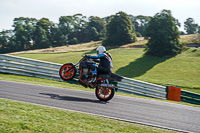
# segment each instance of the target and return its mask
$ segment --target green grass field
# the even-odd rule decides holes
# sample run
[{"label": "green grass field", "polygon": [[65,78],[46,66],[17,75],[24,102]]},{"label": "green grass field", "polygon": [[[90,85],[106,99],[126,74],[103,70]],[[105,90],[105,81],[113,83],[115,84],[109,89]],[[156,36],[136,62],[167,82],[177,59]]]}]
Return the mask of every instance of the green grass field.
[{"label": "green grass field", "polygon": [[126,122],[124,122],[110,119],[91,115],[83,113],[80,113],[64,110],[41,106],[20,102],[10,100],[0,99],[0,132],[3,133],[17,133],[15,132],[24,133],[42,132],[49,133],[74,133],[78,132],[85,133],[117,133],[121,132],[126,133],[124,132],[145,133],[143,132],[150,133],[158,133],[173,132],[171,131],[140,125]]},{"label": "green grass field", "polygon": [[[103,118],[82,113],[73,112],[64,110],[56,109],[19,102],[14,101],[10,100],[0,99],[0,132],[4,133],[15,132],[53,132],[51,133],[58,132],[135,132],[139,133],[148,132],[172,132],[168,131],[150,127]],[[127,77],[144,81],[158,84],[163,85],[177,85],[185,90],[192,91],[200,94],[200,49],[189,49],[180,54],[175,57],[168,57],[160,58],[149,56],[143,56],[144,49],[132,49],[117,48],[107,50],[112,54],[114,67],[114,73]],[[96,54],[94,50],[90,51],[82,51],[62,53],[24,54],[17,54],[17,56],[25,57],[35,59],[64,64],[70,62],[77,63],[83,54]],[[79,85],[72,84],[45,79],[36,78],[32,77],[28,77],[5,74],[0,74],[0,80],[6,80],[20,82],[60,87],[65,88],[80,89],[90,91],[94,91],[90,89],[86,89]]]},{"label": "green grass field", "polygon": [[[118,48],[114,49],[109,49],[108,52],[112,53],[114,69],[114,73],[127,77],[161,85],[176,85],[186,90],[195,92],[200,94],[200,49],[189,49],[178,55],[174,57],[165,57],[161,58],[150,56],[143,56],[144,49],[125,49]],[[71,62],[75,63],[78,62],[82,55],[87,54],[96,54],[94,49],[93,51],[83,51],[75,52],[48,54],[49,53],[37,54],[16,54],[19,56],[29,58],[42,60],[52,62],[64,64],[65,63]]]}]

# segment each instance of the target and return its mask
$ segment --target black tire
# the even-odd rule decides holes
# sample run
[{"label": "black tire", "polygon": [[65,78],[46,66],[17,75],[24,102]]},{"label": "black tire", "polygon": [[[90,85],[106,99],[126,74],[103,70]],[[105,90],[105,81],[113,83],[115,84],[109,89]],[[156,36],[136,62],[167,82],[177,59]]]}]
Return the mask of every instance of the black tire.
[{"label": "black tire", "polygon": [[101,101],[106,101],[104,102],[111,100],[113,97],[115,93],[115,88],[105,88],[104,86],[104,88],[100,86],[97,86],[95,92],[97,98]]},{"label": "black tire", "polygon": [[[76,68],[73,63],[67,63],[63,65],[62,65],[59,71],[59,74],[62,80],[63,79],[65,81],[67,81],[72,80],[75,76],[77,71]],[[72,68],[69,72],[66,73],[67,70],[69,69]]]}]

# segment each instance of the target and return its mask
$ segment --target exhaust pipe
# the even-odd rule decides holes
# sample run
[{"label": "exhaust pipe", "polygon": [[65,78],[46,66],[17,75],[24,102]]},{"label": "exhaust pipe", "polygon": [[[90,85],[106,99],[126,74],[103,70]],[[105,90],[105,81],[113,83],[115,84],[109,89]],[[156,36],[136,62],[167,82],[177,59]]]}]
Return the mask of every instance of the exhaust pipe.
[{"label": "exhaust pipe", "polygon": [[112,84],[100,84],[101,87],[113,88],[116,87]]}]

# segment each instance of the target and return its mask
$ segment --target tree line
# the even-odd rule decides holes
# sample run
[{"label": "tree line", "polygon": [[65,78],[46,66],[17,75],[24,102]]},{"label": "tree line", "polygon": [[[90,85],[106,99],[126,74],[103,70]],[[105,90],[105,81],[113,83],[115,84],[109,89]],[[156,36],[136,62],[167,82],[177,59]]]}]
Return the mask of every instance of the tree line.
[{"label": "tree line", "polygon": [[[47,18],[42,18],[38,20],[34,18],[29,18],[21,17],[13,19],[13,30],[4,30],[0,32],[0,53],[5,53],[25,50],[46,48],[51,47],[82,43],[93,41],[98,41],[103,40],[103,45],[108,46],[117,46],[129,43],[136,42],[136,36],[141,37],[148,37],[151,35],[146,30],[148,26],[154,17],[141,15],[137,16],[129,15],[123,12],[119,12],[113,15],[103,18],[96,16],[91,16],[88,18],[81,14],[76,14],[72,16],[61,16],[59,19],[59,23],[55,23],[51,21]],[[187,33],[186,34],[190,34],[200,33],[200,26],[194,22],[194,18],[188,18],[184,23],[184,27]],[[181,26],[177,19],[173,18],[173,22],[176,23],[176,26]],[[165,25],[160,24],[160,27],[164,27]],[[181,35],[186,33],[182,32],[181,31]]]}]

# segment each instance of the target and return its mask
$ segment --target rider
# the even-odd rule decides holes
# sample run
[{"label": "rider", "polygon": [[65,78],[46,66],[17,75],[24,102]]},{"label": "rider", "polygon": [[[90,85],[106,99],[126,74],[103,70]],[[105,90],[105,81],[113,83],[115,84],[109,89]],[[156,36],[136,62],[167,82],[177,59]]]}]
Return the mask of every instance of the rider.
[{"label": "rider", "polygon": [[95,77],[97,76],[97,72],[99,74],[108,74],[112,72],[113,70],[112,58],[110,53],[106,53],[106,50],[104,46],[100,46],[96,49],[97,55],[93,56],[94,55],[85,55],[86,57],[94,59],[94,61],[99,63],[99,65],[96,65],[96,64],[93,66],[91,66],[92,71],[93,70],[92,72]]}]

